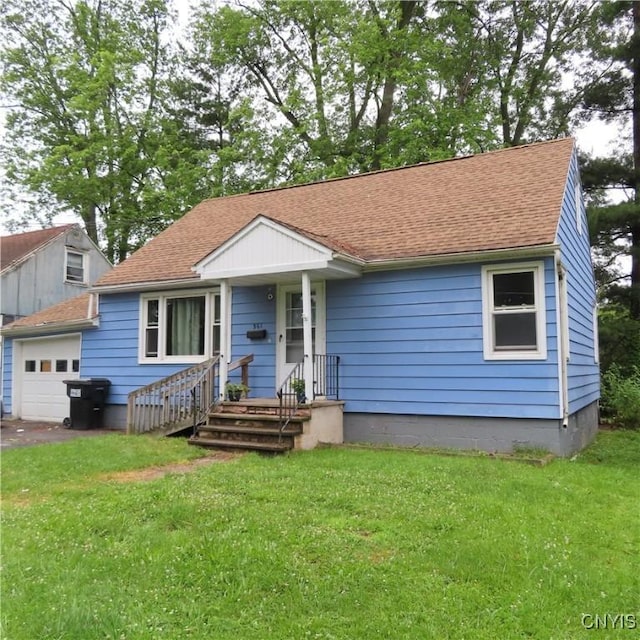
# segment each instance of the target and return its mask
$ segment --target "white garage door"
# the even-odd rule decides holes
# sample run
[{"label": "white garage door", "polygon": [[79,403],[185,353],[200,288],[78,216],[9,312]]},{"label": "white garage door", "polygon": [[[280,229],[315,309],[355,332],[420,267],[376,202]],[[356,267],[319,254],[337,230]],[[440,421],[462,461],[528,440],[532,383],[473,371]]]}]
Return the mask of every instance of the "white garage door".
[{"label": "white garage door", "polygon": [[20,415],[23,419],[34,420],[61,421],[69,415],[69,399],[66,394],[66,386],[62,381],[79,378],[80,336],[67,336],[62,337],[33,340],[26,340],[22,342],[21,372]]}]

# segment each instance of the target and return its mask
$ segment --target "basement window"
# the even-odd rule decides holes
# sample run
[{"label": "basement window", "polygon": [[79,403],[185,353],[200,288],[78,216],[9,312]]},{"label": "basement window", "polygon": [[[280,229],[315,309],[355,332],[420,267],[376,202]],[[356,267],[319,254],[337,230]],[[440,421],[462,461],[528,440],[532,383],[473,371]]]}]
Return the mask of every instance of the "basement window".
[{"label": "basement window", "polygon": [[544,263],[527,263],[529,264],[502,266],[484,266],[482,271],[484,359],[546,359],[546,336],[544,290]]}]

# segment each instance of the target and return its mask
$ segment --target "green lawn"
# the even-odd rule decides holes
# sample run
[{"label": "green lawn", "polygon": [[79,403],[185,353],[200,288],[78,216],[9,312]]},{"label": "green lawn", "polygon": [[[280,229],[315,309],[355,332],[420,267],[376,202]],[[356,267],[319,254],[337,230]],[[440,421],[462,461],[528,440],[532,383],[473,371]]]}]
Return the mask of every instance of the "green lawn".
[{"label": "green lawn", "polygon": [[[186,460],[205,453],[179,440],[108,436],[6,451],[2,454],[2,636],[3,640],[92,639],[368,639],[552,639],[637,637],[640,620],[640,432],[604,432],[593,447],[575,460],[557,460],[543,468],[485,457],[448,457],[414,451],[332,448],[280,457],[245,456],[150,480],[117,478],[113,473]],[[625,629],[612,629],[612,616],[626,614]],[[609,629],[588,629],[599,615]]]}]

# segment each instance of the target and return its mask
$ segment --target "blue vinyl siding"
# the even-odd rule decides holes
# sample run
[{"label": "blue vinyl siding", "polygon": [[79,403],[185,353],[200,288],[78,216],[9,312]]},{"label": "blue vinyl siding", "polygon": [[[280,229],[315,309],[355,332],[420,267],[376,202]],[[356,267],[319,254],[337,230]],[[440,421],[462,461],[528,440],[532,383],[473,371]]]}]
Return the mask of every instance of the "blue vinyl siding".
[{"label": "blue vinyl siding", "polygon": [[9,338],[4,338],[2,344],[2,356],[3,360],[2,365],[3,369],[2,376],[2,408],[5,414],[11,414],[13,410],[12,403],[13,369],[12,363],[13,361],[13,340]]},{"label": "blue vinyl siding", "polygon": [[[346,403],[344,411],[428,415],[559,419],[557,358],[556,305],[553,259],[545,260],[545,283],[547,330],[547,360],[483,360],[481,264],[456,265],[372,273],[350,280],[327,282],[327,353],[341,355],[341,397]],[[100,328],[85,332],[82,344],[82,377],[108,377],[113,383],[109,403],[125,404],[130,391],[189,366],[185,364],[138,364],[139,293],[102,295]],[[232,361],[253,352],[255,360],[250,367],[251,397],[273,397],[275,389],[276,323],[276,298],[269,300],[269,287],[233,287]],[[266,339],[250,340],[245,333],[255,328],[266,329]],[[240,376],[238,370],[229,377]]]},{"label": "blue vinyl siding", "polygon": [[[276,300],[275,287],[234,287],[232,297],[232,349],[231,360],[235,360],[249,354],[254,354],[254,359],[249,368],[249,375],[250,397],[275,397],[276,323]],[[265,339],[251,340],[246,336],[246,332],[257,328],[266,329],[267,335]],[[239,380],[240,370],[236,370],[229,375],[232,380]],[[267,299],[270,288],[273,293],[272,300]]]},{"label": "blue vinyl siding", "polygon": [[570,355],[568,365],[568,380],[569,414],[573,413],[597,400],[600,394],[599,381],[599,367],[594,358],[595,342],[593,328],[593,316],[596,297],[595,286],[590,250],[586,213],[581,203],[579,214],[582,218],[582,234],[578,233],[576,218],[575,186],[579,176],[576,157],[574,152],[570,168],[557,235],[561,250],[561,258],[567,273],[567,287]]},{"label": "blue vinyl siding", "polygon": [[188,367],[189,364],[174,363],[168,364],[138,364],[138,329],[140,305],[138,293],[104,295],[100,296],[100,325],[98,329],[87,330],[83,333],[81,362],[81,373],[83,378],[94,377],[103,377],[111,380],[112,386],[107,400],[108,404],[126,404],[128,395],[131,391]]},{"label": "blue vinyl siding", "polygon": [[[139,364],[138,357],[140,293],[102,295],[100,299],[100,328],[84,332],[82,344],[82,377],[104,377],[113,381],[108,400],[111,404],[126,404],[128,394],[138,388],[191,366],[189,363],[177,363]],[[275,299],[267,302],[267,289],[261,287],[243,288],[235,287],[233,293],[232,361],[253,352],[255,361],[249,366],[251,395],[255,397],[274,397],[275,371]],[[259,323],[268,331],[266,340],[253,341],[246,338],[246,332],[254,327],[254,323]],[[240,370],[235,370],[229,378],[235,379],[240,377]]]},{"label": "blue vinyl siding", "polygon": [[548,354],[546,360],[485,361],[483,355],[481,264],[456,265],[366,274],[362,279],[328,282],[327,287],[327,352],[341,355],[341,396],[346,400],[345,411],[430,415],[545,418],[558,418],[557,333],[555,329],[555,292],[553,260],[545,261],[545,286]]}]

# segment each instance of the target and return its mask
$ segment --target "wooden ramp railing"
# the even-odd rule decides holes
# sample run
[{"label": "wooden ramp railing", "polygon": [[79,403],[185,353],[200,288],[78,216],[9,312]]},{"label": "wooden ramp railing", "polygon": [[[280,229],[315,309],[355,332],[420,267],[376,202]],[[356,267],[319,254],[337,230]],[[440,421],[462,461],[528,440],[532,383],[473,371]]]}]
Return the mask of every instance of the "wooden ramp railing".
[{"label": "wooden ramp railing", "polygon": [[195,426],[206,414],[215,401],[217,390],[216,380],[219,361],[219,355],[204,362],[169,376],[131,392],[128,396],[127,434],[138,434],[163,429],[167,434],[191,426]]}]

